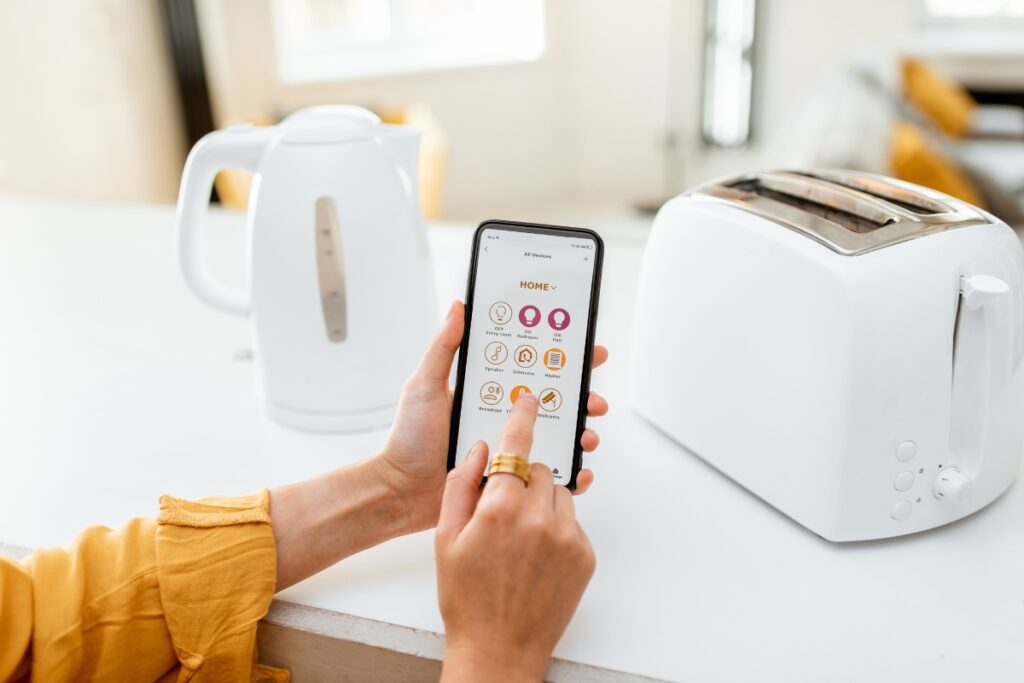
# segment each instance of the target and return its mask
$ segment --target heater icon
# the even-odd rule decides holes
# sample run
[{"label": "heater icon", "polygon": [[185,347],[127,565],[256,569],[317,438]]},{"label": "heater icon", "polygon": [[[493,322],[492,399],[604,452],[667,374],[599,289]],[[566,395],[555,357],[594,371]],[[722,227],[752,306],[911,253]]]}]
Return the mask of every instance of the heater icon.
[{"label": "heater icon", "polygon": [[551,348],[546,351],[544,355],[544,364],[551,372],[557,372],[563,369],[566,361],[564,352],[558,348]]}]

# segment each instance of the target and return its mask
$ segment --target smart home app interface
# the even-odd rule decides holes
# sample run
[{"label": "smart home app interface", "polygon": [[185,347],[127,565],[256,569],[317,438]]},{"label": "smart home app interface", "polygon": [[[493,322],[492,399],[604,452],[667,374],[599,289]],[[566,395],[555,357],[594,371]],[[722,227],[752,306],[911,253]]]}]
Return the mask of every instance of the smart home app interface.
[{"label": "smart home app interface", "polygon": [[592,239],[572,234],[561,236],[486,228],[479,238],[477,268],[455,464],[461,463],[476,440],[487,441],[492,457],[498,450],[501,432],[512,405],[525,392],[535,394],[539,407],[530,461],[546,463],[552,469],[556,483],[568,484],[571,474],[597,244]]}]

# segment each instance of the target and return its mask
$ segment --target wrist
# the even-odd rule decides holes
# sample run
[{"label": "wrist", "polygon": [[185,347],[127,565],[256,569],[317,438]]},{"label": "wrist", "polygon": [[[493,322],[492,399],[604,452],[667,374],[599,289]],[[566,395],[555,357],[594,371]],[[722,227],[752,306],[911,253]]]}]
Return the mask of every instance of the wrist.
[{"label": "wrist", "polygon": [[284,486],[271,491],[271,517],[277,551],[278,581],[277,590],[282,589],[355,553],[405,533],[405,516],[400,502],[379,475],[376,465],[372,459],[343,467],[311,480]]},{"label": "wrist", "polygon": [[444,658],[441,683],[458,683],[462,681],[499,681],[503,683],[536,683],[544,680],[550,661],[550,655],[531,652],[503,644],[468,643],[456,641],[447,644]]},{"label": "wrist", "polygon": [[[369,539],[369,547],[404,534],[409,533],[406,508],[401,496],[392,483],[385,475],[379,455],[352,465],[359,473],[354,480],[346,482],[346,490],[355,484],[362,489],[357,496],[359,505],[363,512],[362,517],[368,521],[372,519],[373,537]],[[339,479],[345,477],[339,473]]]},{"label": "wrist", "polygon": [[367,461],[367,466],[373,471],[373,475],[387,495],[398,521],[398,527],[396,536],[408,534],[431,528],[436,522],[436,510],[432,519],[429,513],[430,507],[429,503],[416,486],[411,484],[409,475],[397,467],[385,451]]}]

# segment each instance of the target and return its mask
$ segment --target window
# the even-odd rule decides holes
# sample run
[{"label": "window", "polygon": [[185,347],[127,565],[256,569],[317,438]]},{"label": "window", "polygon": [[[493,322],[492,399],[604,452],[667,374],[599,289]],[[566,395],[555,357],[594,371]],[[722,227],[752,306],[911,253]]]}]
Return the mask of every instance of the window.
[{"label": "window", "polygon": [[430,2],[419,0],[271,0],[279,76],[283,81],[294,83],[350,79],[462,67],[531,61],[540,57],[544,48],[544,25],[543,0],[434,0]]},{"label": "window", "polygon": [[1012,56],[1017,58],[1024,53],[1024,42],[1021,38],[1021,32],[1024,27],[1024,0],[918,0],[920,25],[914,45],[917,51],[924,54],[952,56],[962,55],[985,56]]},{"label": "window", "polygon": [[1024,0],[924,0],[924,11],[927,18],[935,20],[966,19],[977,20],[1013,18],[1024,18]]},{"label": "window", "polygon": [[707,0],[705,6],[705,59],[702,124],[704,139],[711,145],[721,147],[741,147],[749,143],[752,105],[752,59],[755,25],[755,0]]}]

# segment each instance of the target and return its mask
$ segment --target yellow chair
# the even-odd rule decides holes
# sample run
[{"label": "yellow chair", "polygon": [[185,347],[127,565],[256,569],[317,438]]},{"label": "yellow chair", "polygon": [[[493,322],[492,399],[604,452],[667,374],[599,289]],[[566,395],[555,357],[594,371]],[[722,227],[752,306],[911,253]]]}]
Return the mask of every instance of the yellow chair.
[{"label": "yellow chair", "polygon": [[904,58],[902,63],[903,87],[905,97],[934,125],[946,134],[959,138],[966,137],[971,131],[977,103],[974,99],[959,83],[947,78],[921,61],[911,58]]},{"label": "yellow chair", "polygon": [[890,144],[890,164],[892,174],[897,178],[935,189],[983,208],[985,203],[979,190],[966,174],[953,162],[932,146],[923,132],[911,123],[899,120],[893,127]]}]

